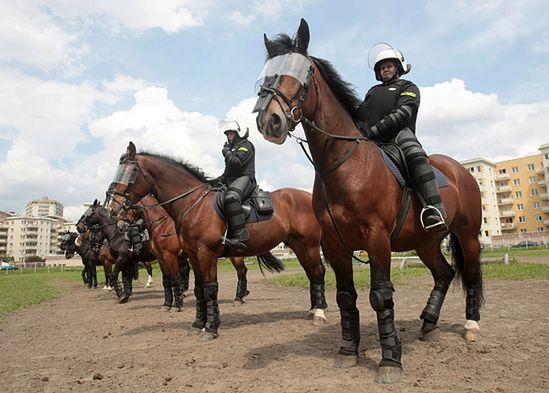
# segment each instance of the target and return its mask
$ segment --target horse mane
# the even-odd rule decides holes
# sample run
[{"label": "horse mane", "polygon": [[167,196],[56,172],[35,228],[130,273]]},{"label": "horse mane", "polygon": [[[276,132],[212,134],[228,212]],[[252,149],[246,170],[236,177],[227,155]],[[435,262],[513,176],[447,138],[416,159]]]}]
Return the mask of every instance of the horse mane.
[{"label": "horse mane", "polygon": [[190,173],[200,181],[204,183],[211,181],[204,173],[200,168],[186,161],[177,158],[171,157],[167,155],[155,153],[147,151],[144,151],[137,154],[138,155],[152,157],[160,160],[165,163],[185,170]]},{"label": "horse mane", "polygon": [[[354,120],[363,120],[365,116],[359,111],[359,107],[361,100],[356,96],[355,87],[351,84],[343,80],[340,75],[329,61],[311,56],[310,57],[333,93],[342,105]],[[299,53],[308,57],[308,54],[296,48],[294,40],[286,34],[282,33],[275,36],[269,43],[269,51],[266,58],[268,60],[273,57],[293,52]]]}]

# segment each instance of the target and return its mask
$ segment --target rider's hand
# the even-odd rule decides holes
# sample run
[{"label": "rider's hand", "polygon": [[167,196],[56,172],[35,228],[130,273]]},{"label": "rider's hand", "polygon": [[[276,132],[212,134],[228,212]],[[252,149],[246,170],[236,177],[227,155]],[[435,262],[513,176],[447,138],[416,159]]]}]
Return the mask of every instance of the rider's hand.
[{"label": "rider's hand", "polygon": [[227,154],[229,154],[231,150],[231,149],[228,143],[225,143],[222,150],[222,154],[226,159]]}]

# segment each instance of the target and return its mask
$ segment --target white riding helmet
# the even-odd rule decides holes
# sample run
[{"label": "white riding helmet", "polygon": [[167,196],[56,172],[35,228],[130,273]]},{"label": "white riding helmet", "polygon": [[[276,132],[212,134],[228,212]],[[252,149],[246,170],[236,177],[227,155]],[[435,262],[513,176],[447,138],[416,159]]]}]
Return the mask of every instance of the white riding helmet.
[{"label": "white riding helmet", "polygon": [[383,46],[383,48],[376,54],[373,69],[375,73],[376,79],[380,81],[382,80],[379,68],[380,68],[380,63],[387,60],[395,60],[397,64],[397,72],[399,76],[406,74],[411,70],[411,65],[407,63],[401,51],[397,49],[392,47],[388,44],[384,43],[377,43],[371,50],[376,47]]},{"label": "white riding helmet", "polygon": [[219,129],[226,135],[229,131],[233,131],[236,132],[239,138],[243,138],[248,136],[248,132],[246,132],[243,136],[240,126],[238,122],[233,120],[223,120],[219,122]]}]

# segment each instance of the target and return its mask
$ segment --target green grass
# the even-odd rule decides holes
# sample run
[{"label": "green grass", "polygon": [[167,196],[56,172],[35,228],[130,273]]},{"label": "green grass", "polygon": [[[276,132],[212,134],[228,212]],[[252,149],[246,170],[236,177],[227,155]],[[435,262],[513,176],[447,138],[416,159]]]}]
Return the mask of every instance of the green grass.
[{"label": "green grass", "polygon": [[[495,263],[483,264],[482,268],[483,272],[483,276],[485,280],[515,280],[538,279],[549,279],[549,265],[512,262],[507,265],[500,263]],[[391,269],[391,281],[396,285],[406,285],[412,283],[414,278],[426,276],[430,276],[430,272],[424,265],[410,265],[401,270],[397,267]],[[309,281],[304,273],[293,274],[275,277],[271,280],[278,285],[305,288],[309,288]],[[354,280],[356,288],[368,288],[370,283],[370,270],[363,268],[355,268],[354,275]],[[327,289],[335,289],[335,276],[332,270],[328,270],[325,276],[325,284]]]}]

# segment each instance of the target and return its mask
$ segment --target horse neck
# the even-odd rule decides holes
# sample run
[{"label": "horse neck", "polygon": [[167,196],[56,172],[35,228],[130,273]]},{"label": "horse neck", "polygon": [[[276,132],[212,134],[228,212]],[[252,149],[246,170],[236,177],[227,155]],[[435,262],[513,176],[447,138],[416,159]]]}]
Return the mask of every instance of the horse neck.
[{"label": "horse neck", "polygon": [[[347,137],[362,137],[351,116],[333,93],[318,71],[315,71],[314,91],[316,104],[314,108],[308,108],[306,104],[304,107],[304,114],[310,120],[320,129],[329,134]],[[313,160],[318,171],[322,171],[333,167],[334,163],[342,157],[351,149],[354,142],[346,140],[341,140],[325,135],[313,128],[304,124],[303,125]],[[361,144],[367,145],[367,149],[362,148],[355,150],[349,159],[354,160],[358,159],[364,161],[363,166],[367,167],[366,161],[370,155],[365,153],[376,146],[372,143],[365,143],[361,140]],[[343,166],[340,170],[345,170]]]},{"label": "horse neck", "polygon": [[[139,156],[139,164],[142,170],[148,174],[148,181],[151,186],[151,192],[160,204],[192,190],[200,185],[204,184],[192,174],[184,169],[168,164],[163,163],[157,159],[151,157]],[[163,206],[163,209],[173,218],[177,216],[179,210],[188,204],[192,203],[196,198],[182,198]]]},{"label": "horse neck", "polygon": [[111,215],[106,215],[99,213],[98,214],[99,218],[99,222],[102,227],[101,230],[102,230],[104,235],[109,241],[110,242],[119,233],[117,230],[115,223],[115,219],[110,216]]}]

